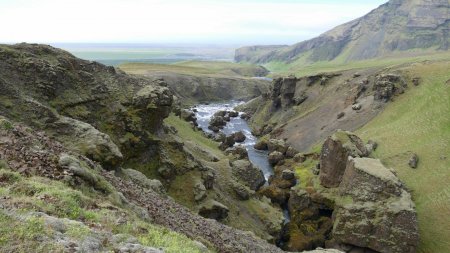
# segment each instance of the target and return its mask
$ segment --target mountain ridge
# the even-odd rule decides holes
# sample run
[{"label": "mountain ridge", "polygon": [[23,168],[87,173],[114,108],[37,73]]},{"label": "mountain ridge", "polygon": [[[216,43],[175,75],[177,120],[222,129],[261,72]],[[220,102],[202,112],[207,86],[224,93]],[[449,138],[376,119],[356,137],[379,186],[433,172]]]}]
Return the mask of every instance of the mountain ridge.
[{"label": "mountain ridge", "polygon": [[361,17],[338,26],[312,39],[297,43],[291,46],[257,46],[245,47],[237,49],[235,55],[235,60],[239,62],[245,61],[262,64],[275,61],[290,63],[302,58],[306,59],[306,62],[331,61],[341,57],[346,61],[362,60],[385,56],[393,52],[415,50],[419,49],[448,50],[449,44],[450,14],[450,2],[446,0],[415,0],[411,1],[401,0],[391,0]]}]

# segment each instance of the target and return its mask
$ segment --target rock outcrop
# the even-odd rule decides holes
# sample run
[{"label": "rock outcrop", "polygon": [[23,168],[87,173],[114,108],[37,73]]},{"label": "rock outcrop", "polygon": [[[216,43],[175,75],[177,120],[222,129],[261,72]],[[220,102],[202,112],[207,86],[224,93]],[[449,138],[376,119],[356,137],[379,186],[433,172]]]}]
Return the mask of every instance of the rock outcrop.
[{"label": "rock outcrop", "polygon": [[400,94],[404,92],[407,86],[406,81],[400,75],[388,74],[382,74],[377,76],[373,87],[375,99],[386,102],[391,100],[394,96]]},{"label": "rock outcrop", "polygon": [[[116,168],[123,160],[138,159],[142,152],[154,149],[158,142],[156,137],[163,131],[162,124],[164,118],[168,116],[172,105],[173,97],[166,84],[160,80],[151,81],[147,79],[129,76],[113,68],[94,62],[78,59],[66,52],[49,46],[30,44],[19,44],[10,46],[0,45],[0,88],[2,92],[2,100],[11,102],[15,106],[8,106],[4,103],[0,103],[0,113],[14,120],[20,121],[38,129],[44,130],[68,146],[103,164],[107,168]],[[83,147],[82,143],[88,144]]]},{"label": "rock outcrop", "polygon": [[259,189],[265,182],[265,180],[263,172],[259,169],[254,167],[248,160],[238,160],[231,162],[233,176],[245,185],[249,187],[250,189],[255,191]]},{"label": "rock outcrop", "polygon": [[337,187],[342,180],[347,164],[347,159],[349,156],[354,157],[363,157],[369,155],[362,140],[357,136],[349,132],[342,131],[338,131],[326,140],[323,144],[320,161],[320,180],[322,185],[326,187]]},{"label": "rock outcrop", "polygon": [[363,248],[369,248],[378,252],[412,253],[416,251],[419,239],[417,220],[417,216],[415,211],[415,207],[411,199],[411,195],[407,192],[402,184],[392,172],[383,166],[379,160],[367,158],[351,158],[348,162],[346,170],[339,188],[339,193],[344,200],[338,202],[333,214],[334,218],[333,237],[336,241],[346,244],[350,244]]}]

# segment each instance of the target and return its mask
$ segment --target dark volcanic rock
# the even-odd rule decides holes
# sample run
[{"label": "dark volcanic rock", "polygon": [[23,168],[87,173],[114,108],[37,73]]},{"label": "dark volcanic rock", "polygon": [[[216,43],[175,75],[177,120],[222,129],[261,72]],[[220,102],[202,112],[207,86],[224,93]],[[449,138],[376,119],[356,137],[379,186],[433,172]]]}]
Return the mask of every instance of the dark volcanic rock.
[{"label": "dark volcanic rock", "polygon": [[238,145],[237,146],[230,148],[229,148],[226,150],[225,151],[226,154],[231,154],[237,157],[237,159],[244,159],[248,158],[248,153],[245,147],[246,146]]},{"label": "dark volcanic rock", "polygon": [[419,158],[417,154],[413,154],[410,158],[409,162],[408,163],[409,166],[414,169],[417,168],[419,160]]},{"label": "dark volcanic rock", "polygon": [[277,151],[283,154],[286,152],[287,148],[286,144],[283,140],[275,139],[270,139],[267,143],[267,145],[269,152]]},{"label": "dark volcanic rock", "polygon": [[254,148],[257,150],[266,150],[268,149],[267,142],[268,141],[262,140],[258,141],[254,146]]},{"label": "dark volcanic rock", "polygon": [[234,137],[235,136],[231,135],[226,137],[225,138],[219,146],[220,149],[224,151],[225,150],[228,148],[233,147],[233,146],[235,143]]},{"label": "dark volcanic rock", "polygon": [[343,131],[338,131],[326,140],[323,145],[320,160],[320,181],[323,186],[328,187],[337,187],[341,181],[346,167],[348,157],[364,157],[368,155],[367,151],[364,144],[360,138],[352,133]]},{"label": "dark volcanic rock", "polygon": [[271,152],[268,157],[269,162],[271,165],[275,165],[284,159],[284,155],[280,152],[276,151],[272,152]]},{"label": "dark volcanic rock", "polygon": [[401,76],[392,74],[384,74],[377,76],[377,77],[373,88],[375,92],[374,96],[376,100],[387,102],[391,100],[393,96],[403,93],[405,89],[407,86],[406,82]]},{"label": "dark volcanic rock", "polygon": [[188,122],[196,122],[197,120],[194,112],[190,111],[186,109],[182,109],[180,112],[180,117],[184,120]]},{"label": "dark volcanic rock", "polygon": [[226,121],[225,121],[223,116],[213,116],[210,121],[209,124],[209,126],[213,127],[222,128],[226,125]]},{"label": "dark volcanic rock", "polygon": [[263,172],[257,168],[256,168],[247,160],[237,160],[232,162],[231,163],[232,169],[232,173],[234,177],[247,186],[252,190],[256,191],[257,190],[265,183],[265,180]]},{"label": "dark volcanic rock", "polygon": [[229,208],[224,205],[214,200],[210,200],[200,206],[199,215],[203,217],[218,220],[222,220],[228,216]]},{"label": "dark volcanic rock", "polygon": [[[173,101],[173,96],[166,83],[161,80],[151,81],[145,78],[127,75],[110,67],[94,62],[79,59],[64,51],[46,45],[26,44],[9,45],[0,45],[0,89],[2,93],[2,99],[13,103],[14,107],[6,108],[0,105],[0,113],[6,116],[25,123],[37,129],[43,130],[73,150],[82,153],[99,162],[107,168],[113,169],[120,165],[122,160],[138,159],[144,150],[154,157],[160,141],[154,139],[163,132],[163,119],[169,115]],[[115,151],[118,147],[121,155]],[[83,143],[90,143],[86,147]],[[123,159],[117,159],[122,155]]]},{"label": "dark volcanic rock", "polygon": [[237,132],[233,133],[233,137],[235,142],[241,143],[245,141],[246,139],[246,137],[242,131]]},{"label": "dark volcanic rock", "polygon": [[340,195],[350,200],[339,203],[333,214],[334,219],[333,238],[339,242],[358,246],[364,248],[369,248],[378,252],[412,253],[415,252],[419,241],[419,237],[416,212],[410,194],[405,190],[403,185],[393,173],[382,165],[379,160],[367,158],[351,158],[349,161],[339,189]]}]

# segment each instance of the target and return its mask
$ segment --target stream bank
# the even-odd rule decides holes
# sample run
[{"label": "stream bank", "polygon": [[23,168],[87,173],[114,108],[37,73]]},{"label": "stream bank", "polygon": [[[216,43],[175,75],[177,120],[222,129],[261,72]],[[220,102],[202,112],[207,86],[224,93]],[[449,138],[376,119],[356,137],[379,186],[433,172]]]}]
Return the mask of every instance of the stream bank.
[{"label": "stream bank", "polygon": [[[239,117],[232,117],[223,128],[220,132],[228,136],[241,131],[246,137],[244,142],[234,144],[237,145],[243,145],[248,153],[248,157],[253,166],[261,170],[263,173],[266,180],[266,187],[274,175],[274,169],[269,160],[269,150],[258,150],[253,147],[259,141],[257,137],[253,135],[251,130],[246,120]],[[220,111],[233,111],[234,108],[244,103],[245,102],[231,101],[227,103],[199,104],[192,109],[195,113],[197,120],[198,128],[201,128],[206,134],[217,134],[208,128],[210,121],[214,114]],[[290,213],[286,202],[279,205],[282,209],[284,218],[283,227],[284,232],[290,221]],[[285,242],[283,234],[280,237],[276,242],[277,247],[282,247]],[[241,116],[241,112],[239,116]]]}]

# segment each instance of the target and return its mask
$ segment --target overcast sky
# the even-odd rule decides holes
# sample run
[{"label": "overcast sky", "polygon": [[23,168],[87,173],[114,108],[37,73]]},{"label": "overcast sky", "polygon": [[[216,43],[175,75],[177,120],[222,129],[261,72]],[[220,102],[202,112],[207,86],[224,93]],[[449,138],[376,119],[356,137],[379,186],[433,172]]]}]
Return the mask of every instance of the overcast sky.
[{"label": "overcast sky", "polygon": [[63,42],[118,43],[198,43],[221,44],[290,44],[314,37],[335,26],[363,15],[387,1],[386,0],[255,0],[0,0],[0,42],[33,42],[46,43]]}]

